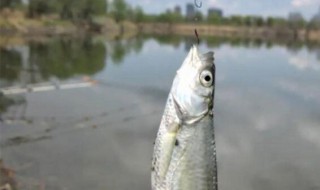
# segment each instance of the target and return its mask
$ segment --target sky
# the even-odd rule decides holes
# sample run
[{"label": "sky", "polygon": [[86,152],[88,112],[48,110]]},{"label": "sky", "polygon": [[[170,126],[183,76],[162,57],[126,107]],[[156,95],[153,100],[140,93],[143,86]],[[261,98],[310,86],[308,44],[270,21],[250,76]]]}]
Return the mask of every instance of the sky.
[{"label": "sky", "polygon": [[[202,8],[196,8],[206,14],[208,8],[213,7],[221,8],[225,15],[241,14],[242,15],[261,15],[265,17],[270,16],[276,16],[287,17],[290,12],[297,11],[301,13],[305,18],[309,20],[313,16],[320,11],[320,0],[197,0],[197,2],[202,1]],[[185,8],[187,3],[194,3],[194,0],[125,0],[130,4],[135,7],[136,6],[141,6],[146,13],[158,13],[163,12],[168,8],[172,9],[173,7],[177,5],[181,6],[183,13],[185,12]]]}]

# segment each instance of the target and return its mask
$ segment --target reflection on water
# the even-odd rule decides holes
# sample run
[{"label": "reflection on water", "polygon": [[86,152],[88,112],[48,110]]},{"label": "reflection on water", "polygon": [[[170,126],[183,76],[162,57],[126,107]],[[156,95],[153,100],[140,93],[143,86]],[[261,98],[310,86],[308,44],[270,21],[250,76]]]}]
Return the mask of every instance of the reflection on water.
[{"label": "reflection on water", "polygon": [[106,51],[104,44],[100,42],[95,43],[89,38],[87,39],[74,40],[66,39],[59,39],[47,44],[31,43],[29,46],[30,50],[29,65],[30,69],[35,70],[35,72],[39,73],[40,77],[47,81],[51,77],[56,77],[60,79],[66,79],[78,75],[84,75],[82,74],[92,75],[103,69],[105,65]]},{"label": "reflection on water", "polygon": [[[97,84],[82,88],[64,89],[56,88],[52,90],[11,95],[0,94],[0,139],[1,157],[7,165],[15,171],[15,177],[21,189],[36,189],[40,187],[47,189],[150,189],[150,169],[153,144],[172,79],[190,47],[195,41],[195,37],[171,36],[141,36],[130,39],[119,39],[108,41],[96,36],[84,38],[57,38],[44,42],[31,42],[22,46],[8,46],[0,49],[0,88],[14,86],[25,88],[41,85],[96,80]],[[202,39],[200,46],[201,50],[214,49],[217,68],[217,84],[215,108],[215,118],[219,173],[219,185],[222,190],[236,189],[241,190],[271,189],[280,190],[320,190],[320,140],[320,44],[285,41],[269,41],[210,37]]]},{"label": "reflection on water", "polygon": [[105,68],[106,50],[104,44],[101,42],[93,42],[90,38],[80,39],[66,39],[62,38],[50,41],[46,43],[34,43],[32,42],[26,46],[22,47],[14,47],[1,50],[1,62],[1,74],[0,78],[9,82],[18,81],[21,83],[36,83],[42,81],[46,81],[53,77],[61,79],[66,79],[80,75],[92,75]]},{"label": "reflection on water", "polygon": [[13,104],[13,100],[7,97],[2,94],[0,94],[0,113],[5,112],[9,106],[11,106]]},{"label": "reflection on water", "polygon": [[104,41],[88,37],[86,38],[59,38],[44,42],[31,42],[25,46],[9,47],[0,48],[0,55],[1,59],[0,70],[0,79],[2,79],[1,83],[8,82],[6,86],[14,82],[25,83],[37,83],[43,81],[47,81],[52,78],[56,78],[63,80],[83,75],[93,75],[102,70],[107,66],[107,57],[110,56],[114,64],[121,64],[125,56],[132,51],[136,53],[139,53],[143,46],[143,42],[142,38],[137,38],[125,41],[120,39],[105,44]]},{"label": "reflection on water", "polygon": [[[4,47],[0,48],[0,55],[1,59],[0,70],[0,79],[11,84],[15,81],[21,83],[35,83],[49,80],[53,77],[63,80],[81,75],[93,75],[104,69],[107,65],[107,59],[109,56],[114,64],[121,64],[126,56],[132,52],[139,54],[145,42],[151,39],[156,40],[159,45],[169,45],[177,49],[183,43],[185,51],[189,51],[190,47],[195,41],[195,37],[171,36],[163,36],[142,36],[127,40],[119,39],[106,43],[101,39],[95,39],[91,37],[81,38],[58,38],[43,42],[31,42],[23,46]],[[266,47],[269,49],[273,47],[284,46],[293,54],[297,54],[301,51],[306,51],[304,57],[292,56],[289,63],[296,65],[301,68],[309,67],[308,58],[308,54],[315,54],[318,61],[317,65],[319,65],[320,59],[320,44],[310,43],[305,44],[298,41],[263,41],[260,39],[234,38],[227,38],[207,37],[202,40],[203,44],[210,48],[219,48],[224,45],[229,45],[233,47],[259,48]]]},{"label": "reflection on water", "polygon": [[22,64],[21,56],[18,52],[8,49],[0,49],[0,62],[1,60],[0,69],[0,78],[5,80],[10,81],[16,80],[19,76],[19,74]]}]

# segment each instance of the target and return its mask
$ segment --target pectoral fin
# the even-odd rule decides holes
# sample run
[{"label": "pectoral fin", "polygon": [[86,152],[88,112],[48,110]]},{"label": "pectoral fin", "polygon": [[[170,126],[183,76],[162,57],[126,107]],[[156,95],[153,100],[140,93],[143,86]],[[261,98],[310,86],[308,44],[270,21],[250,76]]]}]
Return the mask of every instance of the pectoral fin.
[{"label": "pectoral fin", "polygon": [[167,131],[165,134],[163,134],[161,139],[158,140],[162,141],[159,143],[159,150],[161,150],[159,155],[158,156],[157,160],[158,170],[158,175],[160,182],[161,180],[162,183],[165,178],[169,166],[171,161],[172,155],[176,142],[176,138],[177,132],[180,127],[181,126],[177,123],[175,122],[166,127]]}]

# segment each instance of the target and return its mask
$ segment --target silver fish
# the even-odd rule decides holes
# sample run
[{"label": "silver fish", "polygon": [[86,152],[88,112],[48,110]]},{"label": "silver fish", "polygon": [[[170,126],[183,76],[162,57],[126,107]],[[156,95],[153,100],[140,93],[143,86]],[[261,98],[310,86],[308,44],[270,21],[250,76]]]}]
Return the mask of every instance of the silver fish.
[{"label": "silver fish", "polygon": [[213,52],[209,52],[204,54],[199,54],[197,46],[193,46],[176,75],[170,92],[168,98],[155,143],[152,164],[151,182],[153,190],[217,190],[218,186],[217,181],[217,168],[214,132],[213,115],[213,105],[215,82],[215,68]]}]

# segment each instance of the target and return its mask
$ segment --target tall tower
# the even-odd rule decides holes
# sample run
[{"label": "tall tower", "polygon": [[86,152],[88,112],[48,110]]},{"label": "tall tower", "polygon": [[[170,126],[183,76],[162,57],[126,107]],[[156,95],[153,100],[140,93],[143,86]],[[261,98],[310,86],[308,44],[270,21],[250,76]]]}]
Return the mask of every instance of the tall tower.
[{"label": "tall tower", "polygon": [[193,4],[188,3],[186,6],[186,18],[189,20],[193,19],[193,18],[195,15],[195,9]]}]

